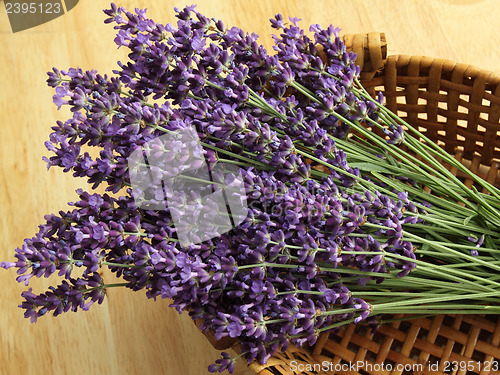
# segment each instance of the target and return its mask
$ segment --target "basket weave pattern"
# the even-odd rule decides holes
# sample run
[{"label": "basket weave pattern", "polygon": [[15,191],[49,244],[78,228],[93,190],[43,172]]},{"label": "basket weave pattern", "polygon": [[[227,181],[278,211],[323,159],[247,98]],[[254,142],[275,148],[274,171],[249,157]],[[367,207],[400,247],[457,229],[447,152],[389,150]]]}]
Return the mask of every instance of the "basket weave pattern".
[{"label": "basket weave pattern", "polygon": [[[492,73],[464,64],[428,57],[395,55],[387,57],[387,44],[384,35],[379,33],[344,35],[345,44],[358,55],[357,63],[362,67],[361,79],[363,85],[372,95],[381,90],[385,95],[387,107],[435,141],[473,172],[495,185],[500,186],[499,164],[500,158],[500,77]],[[292,347],[285,353],[278,352],[264,365],[253,363],[249,365],[250,370],[259,375],[325,374],[374,375],[436,374],[479,375],[500,374],[500,316],[454,315],[439,315],[403,321],[398,320],[382,325],[374,335],[368,332],[360,325],[349,325],[334,333],[322,334],[313,348],[300,348]],[[216,343],[212,335],[209,339],[219,350],[231,346],[234,342]],[[470,188],[473,181],[458,174]],[[364,364],[353,368],[348,366],[356,363]],[[239,352],[237,343],[233,349]]]},{"label": "basket weave pattern", "polygon": [[[394,55],[387,58],[382,72],[365,72],[373,78],[363,79],[363,86],[370,92],[383,91],[386,99],[386,106],[409,123],[415,126],[429,138],[437,142],[449,153],[453,155],[473,172],[494,185],[500,186],[499,164],[500,160],[500,76],[490,72],[465,64],[454,63],[448,60],[417,56]],[[386,40],[371,33],[365,40],[363,59],[370,61],[372,54],[378,62],[381,53],[374,52],[381,47],[380,39]],[[372,65],[366,66],[366,62],[364,69],[371,69]],[[472,185],[472,181],[468,180],[465,184]]]},{"label": "basket weave pattern", "polygon": [[[323,334],[312,349],[293,348],[286,352],[277,354],[264,366],[254,363],[249,366],[252,371],[260,375],[322,374],[379,375],[408,375],[479,374],[483,375],[500,373],[500,320],[476,316],[460,315],[440,315],[430,318],[423,318],[406,321],[399,321],[384,325],[373,335],[366,331],[360,326],[350,325],[335,333]],[[294,373],[293,369],[300,369],[304,371]]]}]

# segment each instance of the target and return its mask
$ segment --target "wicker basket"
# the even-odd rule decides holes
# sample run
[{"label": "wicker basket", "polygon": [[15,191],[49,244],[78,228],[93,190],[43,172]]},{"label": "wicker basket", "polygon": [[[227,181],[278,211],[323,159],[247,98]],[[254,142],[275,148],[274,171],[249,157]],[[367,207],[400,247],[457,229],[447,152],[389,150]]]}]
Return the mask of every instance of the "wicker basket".
[{"label": "wicker basket", "polygon": [[[499,166],[500,156],[500,76],[465,64],[458,64],[447,60],[416,56],[405,56],[397,55],[386,57],[387,45],[384,35],[379,33],[344,35],[345,44],[358,55],[358,63],[362,69],[361,79],[364,87],[370,92],[384,91],[387,107],[441,145],[471,170],[493,184],[500,186]],[[323,334],[313,348],[300,348],[292,347],[285,353],[278,352],[264,365],[253,363],[249,365],[250,370],[259,375],[326,374],[434,374],[500,374],[500,316],[441,315],[385,324],[374,334],[365,331],[361,326],[351,325],[344,327],[340,332]],[[231,340],[217,342],[208,334],[209,341],[218,349],[225,349],[232,346],[238,352],[238,344]],[[468,186],[472,186],[472,180],[465,179]]]}]

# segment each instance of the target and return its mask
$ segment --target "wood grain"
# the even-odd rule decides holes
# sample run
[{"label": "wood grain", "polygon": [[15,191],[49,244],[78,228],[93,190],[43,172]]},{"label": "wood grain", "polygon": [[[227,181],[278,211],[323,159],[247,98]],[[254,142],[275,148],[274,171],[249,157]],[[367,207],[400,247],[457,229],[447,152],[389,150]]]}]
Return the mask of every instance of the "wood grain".
[{"label": "wood grain", "polygon": [[[107,2],[87,0],[80,2],[71,12],[49,23],[15,34],[11,32],[4,6],[0,4],[0,226],[0,260],[12,261],[15,248],[21,245],[23,239],[33,235],[46,214],[66,209],[68,201],[76,200],[75,188],[87,186],[84,181],[75,179],[59,170],[46,171],[42,156],[47,154],[44,143],[55,121],[67,119],[68,112],[57,110],[51,103],[52,90],[45,86],[46,72],[54,66],[63,69],[71,67],[93,68],[102,73],[111,73],[119,59],[125,61],[125,51],[115,49],[113,28],[103,24],[102,8],[107,6]],[[22,317],[22,310],[16,307],[21,301],[20,294],[25,288],[15,282],[15,271],[1,271],[0,276],[0,374],[72,374],[207,374],[206,367],[219,355],[208,344],[187,316],[179,316],[164,300],[149,301],[142,292],[134,293],[128,290],[111,290],[106,301],[87,312],[69,313],[57,318],[46,316],[33,325]],[[379,31],[386,32],[390,54],[400,53],[440,57],[471,64],[500,73],[500,24],[497,17],[500,12],[500,3],[496,0],[471,1],[461,0],[342,1],[262,0],[233,0],[217,1],[200,0],[197,7],[207,15],[222,19],[226,25],[235,25],[260,34],[265,47],[271,49],[271,29],[267,20],[276,13],[302,18],[303,25],[318,23],[326,26],[331,23],[342,28],[345,33]],[[162,23],[174,22],[173,6],[182,7],[184,2],[160,0],[152,1],[126,0],[117,2],[130,9],[149,7],[149,15]],[[33,291],[44,291],[54,280],[41,279],[32,282]],[[236,373],[245,374],[247,370],[241,365]]]}]

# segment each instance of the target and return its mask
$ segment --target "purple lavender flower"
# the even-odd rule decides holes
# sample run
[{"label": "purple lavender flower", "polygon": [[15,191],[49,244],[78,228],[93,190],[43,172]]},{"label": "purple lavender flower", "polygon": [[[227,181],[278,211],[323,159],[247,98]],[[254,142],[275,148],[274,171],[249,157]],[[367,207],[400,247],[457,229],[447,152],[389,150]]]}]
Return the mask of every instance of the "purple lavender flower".
[{"label": "purple lavender flower", "polygon": [[404,142],[404,130],[402,126],[400,125],[396,126],[391,124],[389,130],[387,129],[383,129],[384,134],[386,134],[389,138],[387,141],[389,144],[398,145]]}]

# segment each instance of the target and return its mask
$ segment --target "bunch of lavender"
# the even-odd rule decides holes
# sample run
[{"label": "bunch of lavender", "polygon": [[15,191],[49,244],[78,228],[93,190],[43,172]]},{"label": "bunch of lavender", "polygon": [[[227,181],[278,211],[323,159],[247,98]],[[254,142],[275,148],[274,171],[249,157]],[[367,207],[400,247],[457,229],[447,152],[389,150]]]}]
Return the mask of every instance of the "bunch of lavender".
[{"label": "bunch of lavender", "polygon": [[[275,54],[270,55],[257,41],[257,36],[206,17],[191,6],[177,11],[178,25],[161,25],[147,18],[143,9],[132,13],[112,4],[105,23],[116,23],[118,46],[131,49],[128,63],[120,63],[113,77],[75,68],[49,73],[48,85],[56,89],[54,104],[70,107],[73,117],[57,124],[46,145],[53,155],[45,159],[49,167],[58,166],[78,177],[86,178],[94,190],[102,184],[112,195],[79,191],[73,210],[46,217],[37,234],[16,251],[17,262],[2,262],[2,268],[18,268],[18,281],[29,285],[30,278],[58,274],[66,280],[38,296],[30,289],[22,294],[25,316],[35,322],[41,315],[88,309],[94,302],[102,303],[107,288],[123,286],[135,290],[144,290],[149,298],[169,298],[173,307],[202,321],[200,328],[214,330],[217,339],[228,336],[239,340],[246,360],[264,362],[278,350],[285,350],[290,345],[314,344],[321,333],[351,322],[376,328],[382,314],[498,313],[500,309],[493,303],[500,293],[498,233],[491,229],[500,222],[500,191],[475,176],[475,181],[492,195],[469,189],[438,162],[437,158],[464,169],[436,145],[385,108],[381,96],[373,100],[358,83],[359,67],[355,65],[355,55],[347,52],[335,28],[312,25],[310,39],[293,18],[288,26],[279,14],[270,22],[281,34],[275,37]],[[243,216],[232,207],[219,204],[215,190],[236,181],[239,174],[244,190],[231,190],[231,199],[249,206]],[[117,284],[105,284],[97,271],[106,266],[125,281]],[[233,370],[235,359],[225,353],[209,370]],[[196,136],[187,143],[173,137],[159,143],[160,138],[192,129]],[[131,170],[130,159],[136,154],[155,167]],[[99,147],[98,157],[93,158],[84,148]],[[187,244],[181,233],[191,233]],[[146,181],[137,189],[136,180]]]}]

